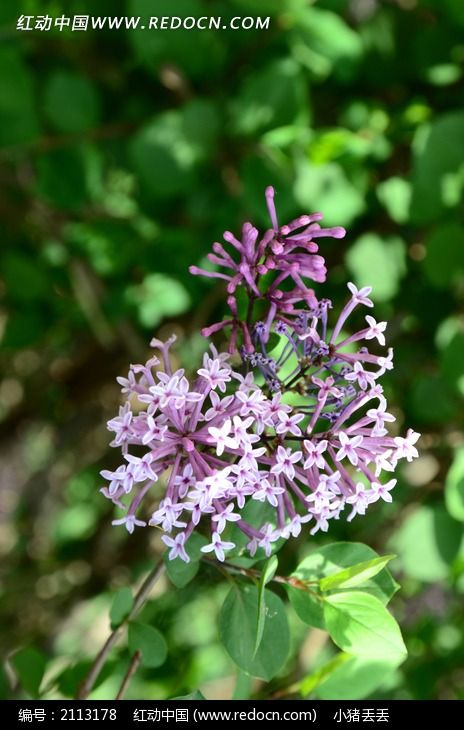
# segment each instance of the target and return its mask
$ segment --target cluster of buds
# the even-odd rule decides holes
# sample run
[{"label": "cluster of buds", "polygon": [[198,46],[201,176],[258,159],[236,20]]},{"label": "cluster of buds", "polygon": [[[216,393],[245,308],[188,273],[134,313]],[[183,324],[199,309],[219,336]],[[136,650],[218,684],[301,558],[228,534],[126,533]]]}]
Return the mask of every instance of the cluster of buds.
[{"label": "cluster of buds", "polygon": [[[419,435],[410,429],[405,436],[390,436],[385,426],[396,419],[389,413],[379,377],[393,366],[391,348],[386,355],[371,354],[364,343],[374,340],[384,346],[386,324],[366,315],[366,326],[351,336],[341,335],[349,316],[357,306],[372,307],[369,286],[360,290],[349,282],[350,295],[332,329],[329,325],[330,300],[317,301],[313,290],[307,289],[302,277],[323,281],[327,270],[311,239],[322,235],[343,236],[343,229],[321,229],[316,222],[321,215],[304,216],[286,226],[278,227],[271,187],[266,191],[272,226],[258,242],[258,231],[246,223],[241,244],[230,233],[224,236],[242,256],[238,264],[216,243],[211,261],[236,273],[205,272],[227,280],[228,300],[234,316],[206,330],[208,334],[230,324],[232,329],[230,352],[236,350],[238,333],[243,334],[240,369],[232,369],[229,353],[220,353],[213,347],[204,354],[202,366],[190,382],[183,369],[174,370],[170,353],[174,338],[164,343],[155,339],[151,344],[157,354],[144,365],[132,365],[127,378],[118,378],[127,401],[107,426],[115,435],[111,445],[121,449],[124,462],[114,471],[101,472],[109,484],[100,491],[125,513],[113,522],[132,532],[136,526],[159,526],[171,559],[190,560],[185,545],[194,530],[207,531],[209,541],[201,551],[214,553],[219,561],[243,544],[252,557],[259,550],[269,556],[280,540],[299,535],[305,522],[312,533],[328,530],[330,520],[364,514],[369,506],[380,499],[389,502],[396,480],[391,477],[400,459],[413,460],[418,454],[415,444]],[[239,319],[234,291],[243,285],[250,301],[247,321]],[[268,302],[265,321],[251,321],[254,303]],[[259,277],[274,271],[275,277],[265,291]],[[295,286],[289,291],[278,288],[289,277]],[[268,351],[271,333],[276,344]]]},{"label": "cluster of buds", "polygon": [[[275,320],[290,323],[302,308],[314,306],[317,302],[314,290],[306,286],[305,279],[321,283],[325,281],[327,272],[324,258],[317,254],[318,246],[314,240],[323,237],[344,238],[345,228],[338,227],[323,229],[318,222],[323,217],[321,213],[301,216],[284,226],[279,226],[274,201],[274,189],[269,186],[266,190],[266,200],[272,226],[260,239],[258,230],[250,223],[244,223],[241,242],[229,231],[224,232],[224,240],[232,246],[235,258],[218,242],[213,243],[213,253],[207,254],[210,262],[226,271],[208,271],[191,265],[189,273],[227,280],[227,303],[232,316],[203,329],[202,334],[207,337],[227,326],[231,328],[229,352],[234,352],[240,334],[247,352],[253,352],[253,345],[251,336],[253,307],[256,303],[263,305],[264,337],[268,339],[272,324]],[[240,316],[236,294],[238,288],[243,289],[249,304],[245,317]],[[284,288],[290,280],[292,289]]]}]

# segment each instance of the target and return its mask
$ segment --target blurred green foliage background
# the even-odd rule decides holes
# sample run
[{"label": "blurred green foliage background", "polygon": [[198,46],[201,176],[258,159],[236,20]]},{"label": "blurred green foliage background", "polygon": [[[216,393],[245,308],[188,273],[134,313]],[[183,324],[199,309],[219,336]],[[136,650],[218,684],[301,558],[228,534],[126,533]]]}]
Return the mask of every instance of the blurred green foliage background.
[{"label": "blurred green foliage background", "polygon": [[[40,679],[45,660],[48,668],[41,688],[51,697],[70,696],[108,630],[108,608],[115,590],[139,580],[160,550],[159,537],[144,529],[130,537],[110,524],[112,516],[100,493],[99,469],[118,465],[119,455],[109,449],[105,421],[116,413],[120,397],[115,377],[146,358],[151,335],[176,332],[185,339],[180,355],[192,366],[205,346],[197,329],[222,315],[222,288],[188,275],[188,264],[202,262],[213,240],[249,219],[267,228],[264,186],[275,185],[280,218],[322,210],[326,223],[347,226],[347,238],[321,244],[329,266],[329,281],[319,291],[341,306],[347,280],[373,285],[377,319],[387,319],[397,366],[385,383],[399,426],[422,431],[421,458],[400,472],[396,500],[322,536],[295,539],[282,553],[281,573],[317,544],[340,539],[363,541],[381,552],[393,551],[399,556],[391,568],[403,587],[392,604],[408,643],[409,659],[373,696],[384,698],[463,698],[464,490],[464,442],[462,431],[464,380],[464,6],[461,0],[98,0],[2,0],[0,11],[0,203],[2,230],[0,249],[0,419],[1,441],[0,524],[2,654],[18,651]],[[162,583],[159,598],[144,609],[143,620],[155,622],[169,639],[170,654],[164,667],[138,672],[127,696],[161,698],[200,688],[209,697],[230,697],[235,669],[218,641],[215,617],[226,588],[212,569],[206,568],[179,594]],[[231,31],[15,31],[18,14],[42,15],[272,16],[269,30]],[[299,676],[330,656],[324,637],[293,618],[292,676]],[[114,697],[129,659],[123,646],[113,654],[94,697]],[[4,696],[13,696],[6,673],[0,683]],[[19,696],[37,691],[33,677]]]}]

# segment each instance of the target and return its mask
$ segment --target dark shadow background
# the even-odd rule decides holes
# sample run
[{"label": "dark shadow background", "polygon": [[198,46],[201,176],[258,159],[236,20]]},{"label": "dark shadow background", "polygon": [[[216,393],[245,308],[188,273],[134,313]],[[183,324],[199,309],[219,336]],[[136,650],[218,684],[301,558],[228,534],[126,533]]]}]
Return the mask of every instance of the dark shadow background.
[{"label": "dark shadow background", "polygon": [[[147,529],[130,536],[111,527],[111,513],[99,492],[99,470],[118,465],[118,454],[109,451],[105,421],[115,414],[120,399],[115,377],[147,357],[150,337],[175,331],[185,339],[181,355],[190,366],[205,348],[197,329],[222,315],[222,289],[188,274],[189,263],[201,263],[212,242],[247,219],[267,228],[264,186],[276,186],[280,220],[321,209],[326,223],[346,226],[347,238],[321,244],[329,266],[328,283],[318,291],[341,307],[347,280],[373,285],[377,319],[386,319],[397,365],[385,384],[400,427],[421,431],[421,459],[401,470],[394,504],[373,508],[367,518],[333,528],[328,536],[299,539],[286,547],[281,564],[289,570],[312,545],[338,539],[363,541],[381,552],[397,552],[393,570],[402,587],[392,606],[405,634],[410,659],[374,695],[383,698],[462,698],[464,656],[462,609],[464,586],[464,453],[462,429],[464,381],[464,209],[464,5],[461,0],[175,0],[20,0],[2,0],[0,11],[0,206],[2,221],[0,252],[0,424],[1,442],[0,521],[2,650],[5,657],[22,647],[39,673],[46,659],[45,696],[69,696],[106,633],[111,592],[136,580],[149,566],[159,545]],[[171,650],[167,666],[139,673],[128,697],[166,697],[201,686],[208,696],[229,696],[233,666],[218,643],[214,620],[224,590],[216,574],[206,570],[179,595],[170,590],[145,610],[169,636]],[[269,30],[173,31],[15,31],[19,12],[32,16],[91,15],[271,16]],[[289,675],[299,676],[330,655],[329,647],[294,618],[295,646]],[[111,660],[96,697],[113,697],[128,660],[123,648]],[[5,675],[3,695],[12,696]]]}]

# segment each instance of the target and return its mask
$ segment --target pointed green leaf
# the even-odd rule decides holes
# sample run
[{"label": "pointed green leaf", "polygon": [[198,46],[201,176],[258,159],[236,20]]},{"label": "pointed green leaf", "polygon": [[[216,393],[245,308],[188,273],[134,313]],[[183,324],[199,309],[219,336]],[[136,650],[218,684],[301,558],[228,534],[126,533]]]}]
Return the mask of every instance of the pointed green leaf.
[{"label": "pointed green leaf", "polygon": [[197,533],[193,533],[187,542],[185,547],[186,551],[190,558],[189,564],[178,558],[169,561],[168,550],[164,556],[164,560],[168,577],[177,588],[182,588],[188,584],[197,574],[200,566],[200,561],[202,556],[201,547],[207,544],[207,539]]},{"label": "pointed green leaf", "polygon": [[346,258],[347,265],[354,277],[355,283],[359,286],[365,286],[368,280],[373,289],[373,297],[375,301],[388,301],[396,295],[399,289],[401,280],[406,273],[406,247],[404,241],[397,236],[382,236],[372,233],[366,233],[356,240],[347,253]]},{"label": "pointed green leaf", "polygon": [[396,556],[392,555],[383,556],[359,563],[320,580],[319,585],[320,589],[325,592],[337,588],[352,588],[360,585],[376,575]]},{"label": "pointed green leaf", "polygon": [[253,657],[253,648],[255,643],[258,609],[258,588],[253,585],[236,583],[229,592],[223,605],[219,618],[219,630],[222,643],[233,660],[242,670],[251,675],[269,680],[277,674],[287,659],[290,644],[288,623],[284,605],[278,596],[270,591],[265,590],[265,619],[263,635],[257,653]]},{"label": "pointed green leaf", "polygon": [[389,657],[354,656],[343,653],[347,660],[334,667],[330,673],[326,672],[314,692],[314,696],[321,699],[352,700],[359,700],[368,696],[384,684],[405,658],[405,656]]},{"label": "pointed green leaf", "polygon": [[446,506],[450,515],[457,520],[464,521],[464,448],[460,448],[456,453],[451,467],[447,475],[445,485],[445,500]]},{"label": "pointed green leaf", "polygon": [[325,629],[322,601],[317,599],[315,595],[300,589],[289,587],[287,589],[291,605],[300,619],[305,623],[314,628]]},{"label": "pointed green leaf", "polygon": [[391,539],[391,546],[397,553],[403,569],[408,575],[419,580],[432,583],[447,579],[450,574],[450,567],[458,554],[462,539],[462,525],[450,516],[443,504],[425,505],[410,513]]},{"label": "pointed green leaf", "polygon": [[38,696],[40,687],[46,667],[46,660],[44,655],[36,649],[27,647],[18,651],[11,657],[10,662],[16,673],[20,683],[27,693],[34,697]]},{"label": "pointed green leaf", "polygon": [[198,690],[183,696],[180,696],[172,698],[173,701],[178,700],[206,700],[207,698]]},{"label": "pointed green leaf", "polygon": [[131,590],[129,587],[122,587],[115,595],[110,610],[110,624],[112,629],[116,628],[128,617],[133,605],[133,598]]},{"label": "pointed green leaf", "polygon": [[302,697],[306,697],[329,676],[339,667],[347,661],[348,661],[351,656],[343,652],[341,652],[334,657],[328,662],[314,672],[303,679],[300,685],[300,692]]},{"label": "pointed green leaf", "polygon": [[140,650],[142,657],[142,662],[145,666],[153,668],[161,666],[167,658],[167,645],[161,633],[155,628],[143,623],[135,622],[130,622],[128,629],[128,640],[129,650],[131,655]]},{"label": "pointed green leaf", "polygon": [[[309,554],[297,567],[292,576],[300,580],[316,581],[332,575],[361,562],[369,561],[379,557],[373,549],[361,543],[340,542],[327,545]],[[288,592],[291,604],[300,619],[309,625],[323,630],[325,627],[322,603],[313,595],[304,591],[289,587]],[[393,580],[387,568],[383,568],[377,575],[368,579],[363,587],[363,591],[375,596],[386,605],[398,588],[398,584]]]},{"label": "pointed green leaf", "polygon": [[389,657],[403,656],[407,653],[398,624],[393,617],[378,599],[371,595],[357,591],[336,593],[325,598],[324,605],[324,615],[327,629],[334,642],[343,650],[355,655],[361,655]]},{"label": "pointed green leaf", "polygon": [[49,80],[45,88],[43,106],[46,115],[55,128],[65,133],[82,133],[97,125],[100,112],[100,98],[95,87],[87,77],[59,69],[55,71]]},{"label": "pointed green leaf", "polygon": [[265,585],[272,579],[276,572],[278,564],[278,559],[275,555],[270,557],[263,568],[261,575],[259,584],[258,607],[257,621],[256,636],[253,654],[253,658],[256,654],[261,641],[264,629],[265,617]]}]

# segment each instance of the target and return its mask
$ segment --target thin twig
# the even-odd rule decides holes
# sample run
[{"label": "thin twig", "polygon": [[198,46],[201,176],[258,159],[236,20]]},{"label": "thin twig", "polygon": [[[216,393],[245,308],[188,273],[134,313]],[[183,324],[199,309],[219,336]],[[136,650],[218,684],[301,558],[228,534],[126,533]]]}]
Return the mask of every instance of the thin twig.
[{"label": "thin twig", "polygon": [[[203,557],[202,561],[211,565],[222,571],[225,569],[239,574],[252,579],[259,579],[261,576],[261,571],[250,568],[246,568],[229,563],[226,561],[220,563],[212,558]],[[274,575],[270,581],[290,586],[310,593],[319,600],[321,599],[318,593],[309,587],[311,585],[317,585],[318,581],[305,581],[292,576],[284,576]]]},{"label": "thin twig", "polygon": [[140,663],[141,657],[141,651],[137,650],[132,657],[131,661],[122,682],[119,690],[114,700],[120,700],[122,699],[133,676],[137,670]]},{"label": "thin twig", "polygon": [[150,572],[135,596],[133,607],[129,614],[118,627],[113,630],[105,642],[102,648],[96,657],[88,673],[80,685],[75,699],[86,699],[91,691],[110,652],[119,639],[121,634],[121,628],[136,616],[148,597],[153,587],[163,574],[165,569],[164,561],[160,561]]}]

